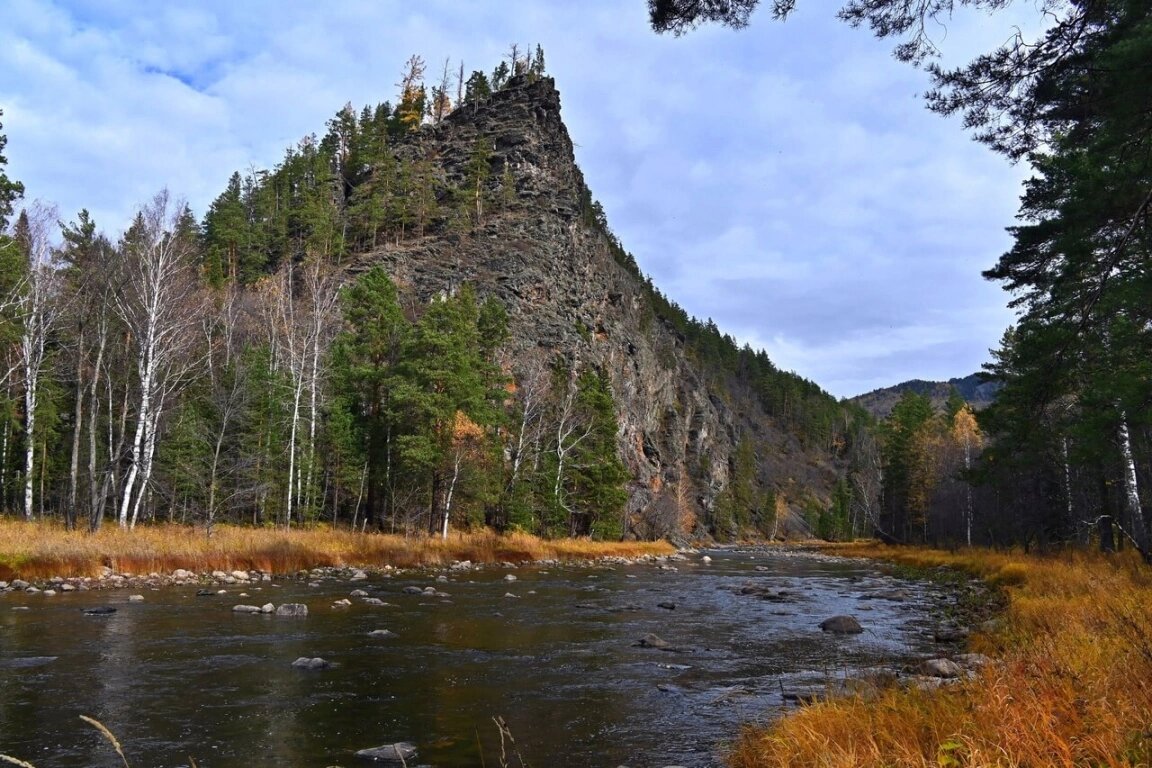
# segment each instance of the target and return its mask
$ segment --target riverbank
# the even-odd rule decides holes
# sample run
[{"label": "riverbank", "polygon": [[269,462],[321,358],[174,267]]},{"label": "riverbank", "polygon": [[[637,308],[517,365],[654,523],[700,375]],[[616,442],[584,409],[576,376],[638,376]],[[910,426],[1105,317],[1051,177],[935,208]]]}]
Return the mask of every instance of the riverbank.
[{"label": "riverbank", "polygon": [[607,542],[578,539],[545,540],[522,533],[498,534],[490,531],[452,534],[446,539],[355,532],[325,528],[291,530],[216,526],[209,537],[202,528],[172,525],[140,527],[130,532],[111,526],[94,534],[67,530],[53,523],[0,520],[0,581],[24,580],[31,582],[57,578],[98,578],[110,574],[169,574],[180,569],[196,574],[239,570],[269,574],[289,574],[315,568],[404,568],[445,565],[461,561],[516,564],[534,561],[566,561],[667,556],[676,550],[667,542]]},{"label": "riverbank", "polygon": [[803,709],[770,725],[746,727],[728,755],[731,768],[815,767],[832,768],[955,766],[1149,766],[1152,756],[1152,632],[1152,572],[1134,556],[1069,553],[1045,557],[978,551],[956,553],[866,545],[823,548],[830,553],[879,559],[915,569],[960,569],[1006,590],[1008,607],[970,639],[971,649],[996,659],[972,679],[932,691],[898,686],[864,697],[832,699]]}]

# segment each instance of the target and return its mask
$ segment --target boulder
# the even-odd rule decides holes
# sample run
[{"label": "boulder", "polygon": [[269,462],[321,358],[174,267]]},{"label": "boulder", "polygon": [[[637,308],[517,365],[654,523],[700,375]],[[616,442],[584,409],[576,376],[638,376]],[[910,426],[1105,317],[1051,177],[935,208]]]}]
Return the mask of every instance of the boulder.
[{"label": "boulder", "polygon": [[60,585],[61,591],[66,592],[71,592],[76,590],[76,586],[70,583],[64,583]]},{"label": "boulder", "polygon": [[502,578],[507,582],[512,582],[517,581],[517,577],[513,574],[507,574]]},{"label": "boulder", "polygon": [[308,615],[308,609],[306,605],[301,603],[285,603],[276,608],[275,615],[285,617],[303,617]]},{"label": "boulder", "polygon": [[377,629],[369,632],[367,636],[382,639],[396,638],[398,634],[386,629]]},{"label": "boulder", "polygon": [[193,573],[187,570],[181,568],[179,569],[175,569],[172,573],[172,578],[178,580],[186,580],[194,577]]},{"label": "boulder", "polygon": [[118,610],[114,607],[108,606],[95,606],[89,608],[83,609],[83,614],[94,616],[105,616],[113,614]]},{"label": "boulder", "polygon": [[402,589],[403,594],[417,595],[421,594],[425,591],[423,589],[417,586],[407,586]]},{"label": "boulder", "polygon": [[837,634],[858,634],[864,631],[857,619],[851,616],[843,615],[828,618],[819,624],[821,631]]},{"label": "boulder", "polygon": [[925,660],[918,665],[916,670],[918,674],[924,675],[930,677],[948,679],[959,677],[965,674],[965,669],[959,664],[952,660],[943,658]]},{"label": "boulder", "polygon": [[664,648],[669,647],[669,644],[664,640],[654,634],[647,634],[638,641],[638,645],[642,647],[659,648]]},{"label": "boulder", "polygon": [[15,590],[26,590],[31,586],[29,582],[19,579],[14,579],[10,584],[11,588]]},{"label": "boulder", "polygon": [[657,607],[668,610],[675,610],[677,605],[673,602],[665,601],[657,604]]},{"label": "boulder", "polygon": [[350,597],[360,598],[364,598],[368,597],[368,593],[364,590],[360,589],[356,589],[350,593]]},{"label": "boulder", "polygon": [[391,744],[359,750],[355,753],[357,757],[369,760],[405,764],[416,756],[417,750],[415,746],[405,741]]},{"label": "boulder", "polygon": [[969,632],[965,628],[949,627],[943,627],[935,630],[934,635],[935,642],[940,643],[955,643],[962,642],[967,639]]},{"label": "boulder", "polygon": [[333,607],[338,607],[342,608],[351,606],[352,604],[351,600],[345,598],[337,600],[333,603]]},{"label": "boulder", "polygon": [[248,613],[253,614],[262,612],[260,606],[239,604],[232,607],[232,611],[236,613]]},{"label": "boulder", "polygon": [[392,604],[386,602],[378,598],[372,597],[366,597],[368,598],[363,598],[362,602],[367,605],[382,607],[391,606]]},{"label": "boulder", "polygon": [[273,603],[266,603],[260,607],[260,612],[263,614],[270,614],[274,613],[276,609]]},{"label": "boulder", "polygon": [[136,594],[129,596],[128,600],[133,603],[144,602],[144,596],[140,594]]},{"label": "boulder", "polygon": [[360,581],[368,579],[368,574],[362,570],[357,569],[352,572],[350,579],[352,581]]},{"label": "boulder", "polygon": [[318,657],[309,658],[307,657],[299,657],[292,663],[292,667],[300,669],[314,670],[325,669],[331,667],[332,663],[322,658]]}]

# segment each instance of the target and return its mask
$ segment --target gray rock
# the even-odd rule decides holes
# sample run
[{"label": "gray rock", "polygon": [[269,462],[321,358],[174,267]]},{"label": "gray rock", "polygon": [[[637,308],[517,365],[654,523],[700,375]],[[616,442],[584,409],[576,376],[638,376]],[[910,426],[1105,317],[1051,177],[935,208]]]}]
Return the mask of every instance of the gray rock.
[{"label": "gray rock", "polygon": [[285,603],[276,608],[276,615],[284,617],[303,617],[308,615],[308,609],[306,605],[301,603]]},{"label": "gray rock", "polygon": [[29,586],[25,588],[25,592],[31,594],[35,594],[40,592],[41,590],[34,586]]},{"label": "gray rock", "polygon": [[386,607],[393,605],[378,598],[372,597],[367,597],[361,601],[366,605],[381,607]]},{"label": "gray rock", "polygon": [[136,594],[129,596],[128,600],[133,603],[144,602],[144,596],[140,594]]},{"label": "gray rock", "polygon": [[969,669],[978,669],[992,663],[992,659],[984,654],[978,653],[965,653],[954,656],[954,661]]},{"label": "gray rock", "polygon": [[180,568],[176,569],[172,572],[172,578],[179,580],[186,580],[194,577],[193,573],[184,569]]},{"label": "gray rock", "polygon": [[266,603],[260,607],[260,612],[263,614],[270,614],[274,613],[276,609],[273,603]]},{"label": "gray rock", "polygon": [[332,663],[322,658],[318,657],[309,658],[307,657],[299,657],[293,662],[291,666],[299,669],[316,670],[330,668]]},{"label": "gray rock", "polygon": [[107,616],[116,613],[117,609],[110,606],[96,606],[88,608],[82,610],[84,614],[94,616]]},{"label": "gray rock", "polygon": [[359,750],[355,753],[357,757],[370,760],[400,763],[405,763],[416,756],[417,750],[413,744],[405,742],[399,742],[391,744]]},{"label": "gray rock", "polygon": [[858,634],[864,631],[857,619],[851,616],[843,615],[828,618],[819,624],[821,631],[837,634]]},{"label": "gray rock", "polygon": [[16,579],[11,582],[10,586],[16,590],[26,590],[31,586],[29,582],[20,579]]},{"label": "gray rock", "polygon": [[673,602],[664,601],[657,604],[657,607],[668,610],[675,610],[677,605]]},{"label": "gray rock", "polygon": [[70,583],[64,583],[60,585],[61,592],[71,592],[77,590],[76,586]]},{"label": "gray rock", "polygon": [[369,632],[368,636],[376,638],[385,639],[394,638],[398,636],[396,633],[386,629],[377,629]]},{"label": "gray rock", "polygon": [[239,581],[247,581],[250,577],[248,571],[237,570],[233,570],[230,575],[235,579]]},{"label": "gray rock", "polygon": [[513,582],[518,580],[518,577],[513,574],[506,574],[503,578],[504,581],[509,582]]},{"label": "gray rock", "polygon": [[351,581],[362,581],[368,579],[368,575],[365,571],[361,570],[354,570],[350,578]]},{"label": "gray rock", "polygon": [[424,593],[423,589],[417,586],[407,586],[402,589],[403,594],[418,595]]},{"label": "gray rock", "polygon": [[361,598],[368,597],[368,593],[364,590],[358,589],[354,590],[350,593],[350,597]]},{"label": "gray rock", "polygon": [[965,669],[959,664],[952,660],[943,658],[925,660],[917,666],[917,673],[930,677],[948,679],[959,677],[965,674]]},{"label": "gray rock", "polygon": [[968,638],[969,632],[965,628],[947,627],[936,629],[934,635],[935,642],[940,643],[955,643],[962,642]]},{"label": "gray rock", "polygon": [[333,607],[348,607],[352,605],[351,600],[346,598],[337,600],[333,603]]},{"label": "gray rock", "polygon": [[239,604],[232,607],[232,611],[236,613],[248,613],[253,614],[262,612],[260,606]]},{"label": "gray rock", "polygon": [[666,641],[654,634],[647,634],[638,641],[638,645],[642,647],[659,648],[666,648],[670,646]]}]

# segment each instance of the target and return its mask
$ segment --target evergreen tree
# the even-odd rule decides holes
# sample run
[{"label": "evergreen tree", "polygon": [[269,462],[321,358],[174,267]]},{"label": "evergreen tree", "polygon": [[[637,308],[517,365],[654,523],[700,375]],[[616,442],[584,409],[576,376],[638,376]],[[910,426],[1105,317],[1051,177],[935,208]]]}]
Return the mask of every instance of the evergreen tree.
[{"label": "evergreen tree", "polygon": [[[12,215],[15,203],[23,197],[24,187],[22,183],[10,179],[4,170],[9,160],[3,155],[7,142],[7,138],[2,130],[4,125],[0,122],[0,241],[3,237],[8,225],[8,219]],[[1,117],[4,110],[0,110]]]}]

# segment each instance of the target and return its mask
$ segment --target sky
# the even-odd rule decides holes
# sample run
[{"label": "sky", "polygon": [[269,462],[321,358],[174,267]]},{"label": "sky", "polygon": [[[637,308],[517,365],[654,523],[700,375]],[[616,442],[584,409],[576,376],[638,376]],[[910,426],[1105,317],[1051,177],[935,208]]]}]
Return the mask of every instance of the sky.
[{"label": "sky", "polygon": [[[158,3],[153,0],[0,0],[0,100],[9,176],[26,184],[26,199],[55,203],[65,221],[87,207],[100,228],[115,238],[137,209],[163,187],[184,198],[201,217],[233,171],[274,167],[288,147],[324,125],[343,106],[395,101],[405,61],[414,53],[428,61],[428,80],[437,80],[444,61],[490,72],[512,44],[544,48],[547,70],[556,80],[578,163],[620,241],[665,295],[740,341],[765,350],[778,367],[797,372],[842,398],[914,378],[940,380],[976,372],[1013,318],[1004,291],[980,277],[1008,247],[1026,167],[1013,165],[972,140],[959,123],[927,112],[922,98],[929,76],[891,57],[892,44],[836,21],[832,3],[802,0],[790,20],[777,23],[763,7],[744,31],[706,26],[680,38],[651,32],[644,0],[512,0],[463,2],[442,0],[242,0]],[[949,65],[958,65],[1038,22],[1039,12],[1026,0],[1022,7],[992,15],[967,12],[929,30]]]}]

